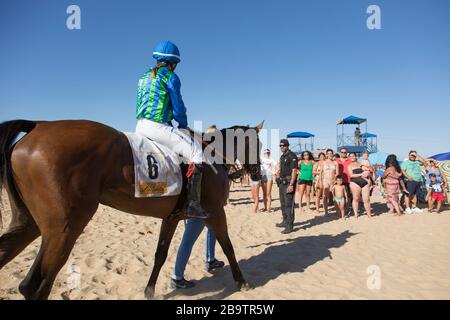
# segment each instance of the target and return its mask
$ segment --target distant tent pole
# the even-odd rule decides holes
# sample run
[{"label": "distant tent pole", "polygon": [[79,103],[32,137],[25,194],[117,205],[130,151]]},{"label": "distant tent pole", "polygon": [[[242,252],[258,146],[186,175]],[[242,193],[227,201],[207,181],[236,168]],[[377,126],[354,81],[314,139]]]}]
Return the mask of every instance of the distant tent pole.
[{"label": "distant tent pole", "polygon": [[[367,136],[368,130],[368,121],[366,121],[365,124],[365,132]],[[366,138],[366,142],[365,147],[366,145],[366,149],[368,152],[368,143],[367,145],[368,141],[368,138]]]}]

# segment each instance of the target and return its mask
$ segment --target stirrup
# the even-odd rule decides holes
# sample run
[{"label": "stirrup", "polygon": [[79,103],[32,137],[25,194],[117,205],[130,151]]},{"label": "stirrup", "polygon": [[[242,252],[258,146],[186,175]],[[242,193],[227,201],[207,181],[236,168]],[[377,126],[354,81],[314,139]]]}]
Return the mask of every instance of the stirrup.
[{"label": "stirrup", "polygon": [[194,218],[205,219],[209,218],[209,213],[205,210],[203,208],[199,202],[195,201],[191,201],[188,205],[186,209],[185,215],[189,218]]}]

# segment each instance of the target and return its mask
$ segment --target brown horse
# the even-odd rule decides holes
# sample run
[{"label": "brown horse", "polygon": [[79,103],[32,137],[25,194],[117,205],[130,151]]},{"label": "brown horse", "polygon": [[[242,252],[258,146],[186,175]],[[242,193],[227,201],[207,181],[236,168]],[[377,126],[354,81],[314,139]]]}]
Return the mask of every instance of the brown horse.
[{"label": "brown horse", "polygon": [[[180,196],[172,196],[157,198],[134,198],[134,164],[130,145],[124,133],[102,124],[86,120],[39,121],[15,120],[0,124],[0,188],[4,183],[9,196],[12,212],[12,220],[8,229],[0,238],[0,269],[13,259],[35,239],[42,235],[42,243],[37,256],[25,279],[20,283],[19,290],[26,299],[47,299],[57,274],[66,262],[77,239],[98,208],[99,203],[133,214],[161,218],[162,222],[153,270],[145,290],[146,298],[154,297],[155,286],[160,270],[166,259],[170,243],[179,221],[185,217],[173,215]],[[228,233],[224,207],[228,191],[228,174],[224,165],[215,164],[211,166],[204,165],[204,177],[202,183],[202,205],[211,215],[205,222],[213,231],[229,262],[233,277],[239,289],[247,289],[248,285],[240,271]],[[243,164],[249,171],[258,172],[259,159],[257,164]],[[246,158],[249,153],[256,152],[259,156],[259,139],[258,146],[253,150],[245,143]],[[256,127],[232,127],[244,130],[252,129],[258,131],[262,128],[262,124]],[[14,144],[21,132],[27,134]]]}]

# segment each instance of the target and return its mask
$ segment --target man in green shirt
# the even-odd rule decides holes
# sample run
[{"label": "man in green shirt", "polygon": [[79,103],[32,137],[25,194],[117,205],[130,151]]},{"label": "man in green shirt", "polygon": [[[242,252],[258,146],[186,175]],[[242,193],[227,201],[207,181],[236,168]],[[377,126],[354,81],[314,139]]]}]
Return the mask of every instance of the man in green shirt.
[{"label": "man in green shirt", "polygon": [[418,195],[421,185],[423,181],[422,168],[426,165],[426,161],[422,157],[418,156],[416,151],[410,151],[408,160],[406,160],[402,163],[401,167],[403,174],[407,179],[406,184],[407,190],[409,194],[405,197],[406,207],[405,212],[409,214],[416,212],[418,213],[423,211],[417,207]]}]

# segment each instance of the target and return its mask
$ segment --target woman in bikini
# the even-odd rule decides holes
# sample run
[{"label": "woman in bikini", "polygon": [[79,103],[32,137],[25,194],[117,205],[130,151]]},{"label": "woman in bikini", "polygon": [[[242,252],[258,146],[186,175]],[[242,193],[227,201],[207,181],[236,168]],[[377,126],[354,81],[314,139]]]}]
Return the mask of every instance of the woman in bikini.
[{"label": "woman in bikini", "polygon": [[336,161],[333,160],[334,154],[333,150],[329,149],[326,152],[326,159],[323,163],[321,171],[321,176],[323,192],[323,201],[324,211],[325,211],[324,215],[328,215],[328,209],[329,201],[331,193],[331,189],[335,182],[336,178],[339,174],[339,167]]},{"label": "woman in bikini", "polygon": [[370,195],[371,183],[369,178],[364,178],[371,169],[364,166],[357,161],[356,153],[349,153],[349,157],[353,162],[349,164],[348,168],[348,172],[350,177],[350,187],[353,197],[352,205],[355,216],[357,219],[359,212],[359,204],[362,198],[368,217],[372,216],[371,212]]},{"label": "woman in bikini", "polygon": [[320,154],[319,152],[319,157],[318,161],[315,162],[313,169],[314,180],[315,194],[315,202],[316,206],[315,208],[319,213],[320,207],[320,201],[323,195],[322,186],[322,181],[321,174],[322,166],[324,162],[326,157],[324,153],[322,151]]}]

